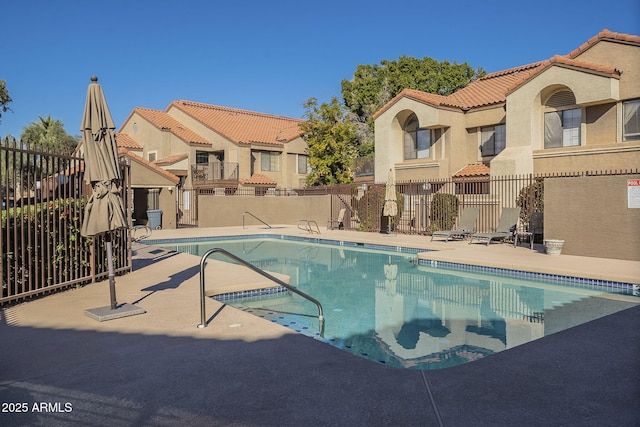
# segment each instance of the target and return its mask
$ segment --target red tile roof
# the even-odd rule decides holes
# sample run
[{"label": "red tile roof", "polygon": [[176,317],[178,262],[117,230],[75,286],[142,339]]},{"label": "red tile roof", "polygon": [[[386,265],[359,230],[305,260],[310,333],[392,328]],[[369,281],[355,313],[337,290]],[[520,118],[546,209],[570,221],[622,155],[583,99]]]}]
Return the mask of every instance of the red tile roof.
[{"label": "red tile roof", "polygon": [[118,151],[119,156],[125,155],[129,157],[133,160],[161,175],[165,177],[176,184],[177,184],[181,181],[178,176],[159,167],[143,158],[124,148],[119,148]]},{"label": "red tile roof", "polygon": [[136,142],[133,138],[126,134],[120,133],[116,133],[116,142],[118,147],[120,147],[131,150],[141,150],[144,148]]},{"label": "red tile roof", "polygon": [[374,119],[388,109],[401,98],[408,98],[437,107],[449,107],[466,110],[478,107],[494,105],[506,102],[506,96],[536,75],[552,66],[560,66],[619,79],[620,72],[612,67],[580,61],[575,58],[601,40],[610,40],[625,43],[640,44],[640,36],[627,35],[604,30],[565,57],[557,55],[548,60],[525,65],[510,69],[488,74],[447,97],[414,90],[405,89],[374,114]]},{"label": "red tile roof", "polygon": [[188,154],[186,153],[182,153],[173,155],[160,159],[156,160],[153,162],[155,165],[162,166],[166,166],[171,165],[188,158]]},{"label": "red tile roof", "polygon": [[480,164],[469,164],[464,167],[454,174],[453,177],[471,177],[490,176],[490,169],[487,165],[479,163]]},{"label": "red tile roof", "polygon": [[575,58],[596,44],[601,40],[605,39],[607,40],[633,44],[640,44],[640,36],[631,35],[614,32],[607,29],[603,29],[600,33],[590,39],[582,45],[568,54],[567,57],[572,59]]},{"label": "red tile roof", "polygon": [[249,144],[253,143],[275,145],[280,146],[303,134],[299,126],[303,120],[225,107],[182,100],[171,102],[167,112],[172,106],[179,109],[230,140],[239,144]]},{"label": "red tile roof", "polygon": [[506,102],[506,92],[512,87],[525,81],[531,76],[531,72],[541,66],[542,62],[539,62],[489,74],[471,83],[467,86],[448,96],[444,96],[410,89],[405,89],[374,114],[374,120],[402,97],[408,98],[437,107],[447,107],[466,110],[476,107],[491,105]]},{"label": "red tile roof", "polygon": [[211,143],[166,113],[162,111],[145,108],[135,108],[133,112],[137,113],[146,120],[156,127],[162,130],[169,131],[189,145],[211,145]]},{"label": "red tile roof", "polygon": [[535,70],[541,66],[541,62],[530,64],[494,73],[489,74],[471,83],[467,86],[448,96],[446,100],[443,104],[460,108],[466,110],[476,107],[485,106],[502,103],[506,101],[506,93],[510,88],[527,80]]},{"label": "red tile roof", "polygon": [[261,174],[254,173],[251,177],[250,179],[240,180],[240,183],[244,185],[277,185],[277,182]]},{"label": "red tile roof", "polygon": [[567,57],[556,55],[550,59],[541,62],[539,67],[531,71],[528,77],[510,87],[505,94],[505,96],[511,93],[528,81],[534,76],[553,66],[558,66],[575,70],[579,70],[612,78],[620,79],[621,72],[613,67],[590,63],[573,59]]}]

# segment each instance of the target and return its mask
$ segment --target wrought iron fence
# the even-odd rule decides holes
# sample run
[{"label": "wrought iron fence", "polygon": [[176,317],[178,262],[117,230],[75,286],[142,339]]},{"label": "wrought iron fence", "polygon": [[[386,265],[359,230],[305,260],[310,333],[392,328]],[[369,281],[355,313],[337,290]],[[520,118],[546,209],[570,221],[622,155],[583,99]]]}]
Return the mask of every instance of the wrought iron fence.
[{"label": "wrought iron fence", "polygon": [[479,207],[479,214],[476,224],[476,231],[481,232],[495,231],[502,209],[506,207],[521,207],[519,227],[526,227],[533,212],[544,212],[544,182],[548,179],[571,177],[616,175],[638,173],[640,169],[634,170],[596,171],[536,175],[532,174],[523,175],[474,178],[462,177],[443,180],[400,182],[395,184],[398,209],[398,214],[394,217],[386,217],[382,215],[385,199],[385,184],[353,184],[297,190],[299,194],[332,194],[332,217],[336,217],[341,209],[346,209],[344,223],[345,229],[375,232],[393,232],[407,234],[430,234],[434,231],[455,228],[461,211],[464,207]]},{"label": "wrought iron fence", "polygon": [[[0,276],[2,285],[0,304],[15,302],[57,290],[93,282],[108,276],[104,236],[87,239],[80,236],[80,230],[90,189],[83,182],[84,160],[76,154],[61,154],[48,147],[35,144],[19,142],[12,138],[0,139],[0,195],[2,206],[0,225]],[[117,274],[131,270],[131,245],[128,230],[124,229],[113,233],[113,244],[114,270]],[[124,179],[124,194],[130,194],[130,167],[123,165]],[[130,225],[130,197],[123,197]]]}]

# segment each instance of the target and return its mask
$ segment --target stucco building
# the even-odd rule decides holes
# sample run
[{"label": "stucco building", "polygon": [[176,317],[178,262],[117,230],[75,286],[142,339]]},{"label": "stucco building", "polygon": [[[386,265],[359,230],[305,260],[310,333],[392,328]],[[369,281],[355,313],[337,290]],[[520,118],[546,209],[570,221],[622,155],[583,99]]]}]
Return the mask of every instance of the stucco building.
[{"label": "stucco building", "polygon": [[125,135],[141,148],[135,151],[137,155],[180,178],[180,187],[185,188],[207,187],[224,189],[228,192],[241,187],[257,188],[256,193],[271,188],[296,188],[304,185],[307,173],[307,146],[299,126],[303,120],[183,100],[173,102],[163,111],[145,108],[134,108],[118,132]]},{"label": "stucco building", "polygon": [[390,168],[395,170],[398,181],[442,179],[460,174],[503,175],[626,169],[640,165],[640,37],[603,30],[578,48],[566,55],[489,74],[451,95],[445,96],[407,89],[396,96],[375,114],[375,182],[385,182]]}]

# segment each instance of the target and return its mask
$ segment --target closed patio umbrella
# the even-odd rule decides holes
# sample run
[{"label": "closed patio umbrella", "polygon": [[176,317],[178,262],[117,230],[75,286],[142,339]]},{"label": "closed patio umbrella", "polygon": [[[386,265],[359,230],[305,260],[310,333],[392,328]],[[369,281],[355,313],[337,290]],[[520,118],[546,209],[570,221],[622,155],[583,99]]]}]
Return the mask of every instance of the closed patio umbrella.
[{"label": "closed patio umbrella", "polygon": [[[383,216],[391,217],[395,217],[398,213],[397,200],[396,192],[395,177],[393,169],[390,169],[386,186],[385,201],[383,209]],[[391,221],[389,217],[388,226],[388,232],[390,232],[391,225]]]},{"label": "closed patio umbrella", "polygon": [[[93,76],[87,92],[86,102],[81,126],[85,163],[85,181],[92,186],[92,194],[85,208],[85,213],[81,230],[81,234],[86,237],[94,237],[104,234],[107,256],[111,303],[110,307],[87,310],[86,314],[99,320],[105,320],[129,314],[120,313],[114,317],[109,317],[109,313],[105,313],[105,309],[118,310],[116,298],[114,272],[112,256],[112,232],[127,227],[122,199],[120,194],[122,190],[122,178],[118,161],[115,133],[115,126],[111,116],[101,87],[97,82],[97,77]],[[139,312],[131,313],[133,306],[125,305],[122,310],[131,314],[139,314]]]}]

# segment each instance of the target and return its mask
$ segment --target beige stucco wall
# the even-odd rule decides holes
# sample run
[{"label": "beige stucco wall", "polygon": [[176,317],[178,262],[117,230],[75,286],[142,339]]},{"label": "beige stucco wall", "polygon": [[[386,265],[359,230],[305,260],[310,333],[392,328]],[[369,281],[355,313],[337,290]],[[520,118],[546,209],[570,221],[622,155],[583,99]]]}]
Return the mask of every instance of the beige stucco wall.
[{"label": "beige stucco wall", "polygon": [[[198,208],[199,227],[242,226],[243,212],[249,212],[267,223],[271,225],[284,224],[298,224],[299,220],[303,219],[316,221],[320,227],[326,226],[327,220],[331,218],[331,196],[300,196],[274,197],[264,196],[260,197],[220,196],[212,195],[208,196],[200,196]],[[261,225],[260,222],[246,215],[245,219],[246,225]]]},{"label": "beige stucco wall", "polygon": [[634,169],[640,165],[640,144],[636,143],[623,143],[602,147],[595,147],[588,149],[576,147],[572,147],[550,150],[541,150],[534,152],[534,168],[536,174],[590,171],[620,171]]},{"label": "beige stucco wall", "polygon": [[131,167],[131,171],[132,187],[137,188],[158,188],[178,185],[177,183],[153,169],[134,160],[130,161]]},{"label": "beige stucco wall", "polygon": [[[441,109],[406,98],[400,99],[375,120],[376,182],[384,182],[389,167],[395,167],[397,180],[446,178],[467,164],[490,160],[492,176],[504,175],[558,172],[570,172],[578,170],[607,170],[637,167],[640,150],[640,141],[623,143],[621,127],[622,113],[621,101],[640,97],[640,56],[638,47],[622,42],[601,41],[578,56],[577,60],[616,68],[623,72],[618,78],[599,74],[596,70],[587,72],[558,63],[545,69],[508,95],[506,105],[498,105],[463,113]],[[577,104],[584,109],[581,146],[552,149],[544,149],[544,101],[557,90],[569,90],[574,94]],[[429,161],[421,159],[403,161],[402,124],[412,112],[417,116],[421,127],[448,127],[442,146],[432,147],[434,154]],[[481,158],[479,128],[506,122],[506,149],[492,159]]]},{"label": "beige stucco wall", "polygon": [[[249,179],[253,173],[258,173],[268,177],[277,183],[277,187],[294,188],[299,186],[300,176],[296,173],[295,162],[292,167],[287,155],[291,153],[300,154],[305,154],[307,149],[306,141],[299,137],[280,146],[265,144],[237,144],[199,122],[176,107],[171,106],[166,113],[182,123],[195,132],[211,142],[211,146],[204,146],[198,149],[205,151],[224,151],[224,162],[239,163],[239,179]],[[281,153],[280,166],[280,171],[262,171],[260,165],[260,151],[271,151]],[[197,147],[193,147],[189,161],[195,164],[195,151]]]},{"label": "beige stucco wall", "polygon": [[170,191],[168,187],[160,189],[159,198],[159,209],[163,211],[162,218],[162,229],[175,229],[177,226],[176,221],[177,215],[177,211],[176,190]]},{"label": "beige stucco wall", "polygon": [[[468,163],[468,159],[471,155],[475,162],[476,154],[474,149],[467,146],[464,142],[467,138],[464,113],[447,109],[440,109],[403,97],[375,120],[375,182],[381,183],[386,181],[389,169],[394,168],[396,172],[396,181],[403,181],[447,178]],[[431,147],[430,158],[405,160],[404,155],[403,130],[402,126],[412,113],[416,115],[420,128],[443,129],[442,135]]]},{"label": "beige stucco wall", "polygon": [[544,197],[544,233],[545,239],[558,239],[565,240],[562,254],[620,259],[640,260],[640,245],[637,240],[640,235],[640,209],[628,209],[627,179],[640,179],[640,174],[629,175],[546,179]]},{"label": "beige stucco wall", "polygon": [[623,100],[640,97],[640,57],[639,48],[628,44],[608,41],[601,41],[575,58],[577,60],[609,66],[613,66],[622,71],[619,81],[619,87],[620,99]]},{"label": "beige stucco wall", "polygon": [[[167,177],[160,174],[156,171],[134,160],[131,161],[131,188],[153,189],[159,189],[159,209],[163,211],[162,222],[162,228],[173,229],[177,226],[176,222],[177,208],[176,201],[177,183]],[[146,200],[135,201],[135,206],[146,206]]]},{"label": "beige stucco wall", "polygon": [[189,153],[190,147],[183,141],[168,131],[162,131],[134,112],[123,125],[119,132],[132,136],[131,137],[137,142],[144,147],[141,156],[148,161],[150,152],[156,152],[156,158],[158,159],[177,154]]}]

